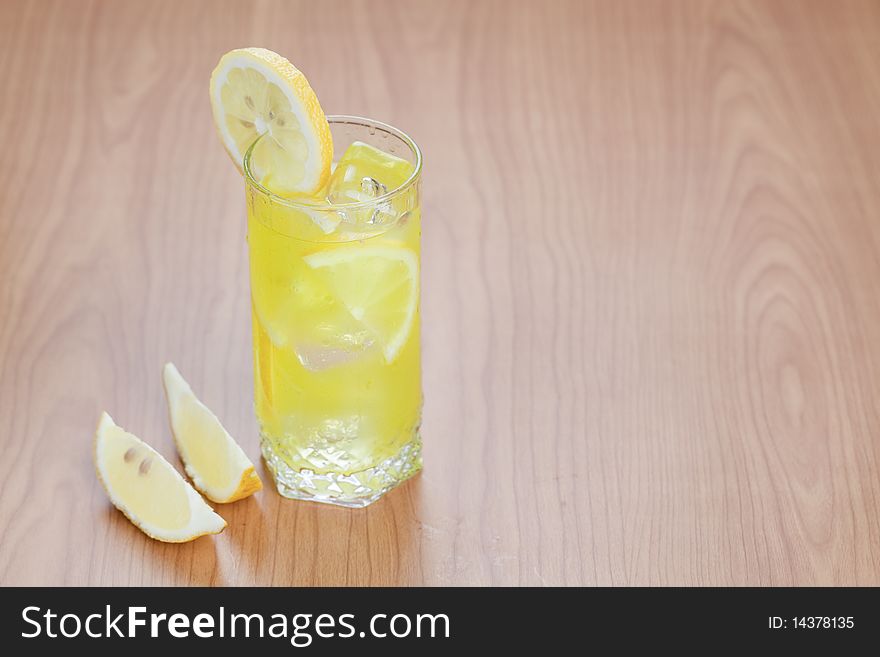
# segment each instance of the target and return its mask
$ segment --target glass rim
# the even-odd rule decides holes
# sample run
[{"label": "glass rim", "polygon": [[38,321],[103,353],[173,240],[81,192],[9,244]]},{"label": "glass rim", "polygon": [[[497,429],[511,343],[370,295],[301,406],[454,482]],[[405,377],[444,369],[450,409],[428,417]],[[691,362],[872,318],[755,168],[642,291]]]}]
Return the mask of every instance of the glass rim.
[{"label": "glass rim", "polygon": [[257,181],[251,169],[251,156],[256,145],[267,133],[258,136],[248,148],[243,159],[243,169],[246,185],[253,188],[274,203],[292,208],[303,208],[313,211],[335,211],[341,209],[354,209],[370,207],[389,200],[403,193],[415,185],[420,176],[422,167],[422,153],[415,141],[404,132],[386,123],[369,118],[352,115],[326,115],[328,123],[360,125],[380,129],[398,138],[409,147],[415,156],[412,173],[401,185],[381,195],[369,200],[344,203],[332,203],[310,199],[309,197],[295,198],[282,196],[273,192]]}]

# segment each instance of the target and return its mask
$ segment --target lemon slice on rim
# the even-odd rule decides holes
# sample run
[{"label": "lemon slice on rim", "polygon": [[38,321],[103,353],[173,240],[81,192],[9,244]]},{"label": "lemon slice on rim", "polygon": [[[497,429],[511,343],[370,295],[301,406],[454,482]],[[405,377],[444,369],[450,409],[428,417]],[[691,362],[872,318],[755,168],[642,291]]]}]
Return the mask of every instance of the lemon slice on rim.
[{"label": "lemon slice on rim", "polygon": [[141,440],[117,426],[105,411],[101,417],[96,433],[94,447],[94,459],[97,475],[114,505],[134,524],[150,537],[165,542],[186,542],[207,534],[219,534],[226,526],[226,522],[210,508],[198,494],[161,455]]},{"label": "lemon slice on rim", "polygon": [[316,252],[305,257],[306,264],[320,275],[326,285],[346,307],[353,317],[369,329],[381,342],[387,363],[394,361],[407,340],[413,326],[418,306],[418,260],[415,252],[405,247],[381,246],[352,246]]},{"label": "lemon slice on rim", "polygon": [[314,92],[303,74],[287,60],[274,52],[261,48],[247,48],[230,51],[223,56],[211,75],[210,94],[215,124],[227,151],[241,171],[246,150],[260,137],[251,156],[251,171],[257,181],[273,192],[281,195],[314,194],[323,188],[329,178],[333,149],[329,125]]},{"label": "lemon slice on rim", "polygon": [[214,502],[227,503],[242,499],[261,489],[262,483],[252,463],[241,448],[226,431],[218,419],[194,394],[189,385],[172,363],[166,363],[163,372],[163,380],[175,442],[187,473],[197,489]]}]

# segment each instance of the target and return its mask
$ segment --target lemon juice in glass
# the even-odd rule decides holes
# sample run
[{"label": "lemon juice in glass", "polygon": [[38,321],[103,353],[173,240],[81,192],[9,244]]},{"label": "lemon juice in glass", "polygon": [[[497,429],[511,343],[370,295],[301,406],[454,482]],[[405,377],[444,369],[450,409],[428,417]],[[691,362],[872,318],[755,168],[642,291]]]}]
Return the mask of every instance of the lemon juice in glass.
[{"label": "lemon juice in glass", "polygon": [[380,122],[351,116],[326,117],[305,77],[284,58],[263,48],[233,50],[222,57],[211,77],[211,99],[215,123],[225,147],[245,175],[253,332],[255,402],[263,455],[282,496],[352,506],[366,506],[421,469],[420,415],[422,403],[419,336],[420,194],[421,154],[415,143],[401,131]]},{"label": "lemon juice in glass", "polygon": [[411,139],[387,125],[353,117],[329,117],[335,145],[342,150],[329,183],[326,202],[277,197],[258,182],[252,157],[259,141],[245,155],[254,350],[255,401],[264,457],[283,496],[354,506],[365,506],[416,472],[421,467],[419,428],[421,404],[419,321],[419,151]]}]

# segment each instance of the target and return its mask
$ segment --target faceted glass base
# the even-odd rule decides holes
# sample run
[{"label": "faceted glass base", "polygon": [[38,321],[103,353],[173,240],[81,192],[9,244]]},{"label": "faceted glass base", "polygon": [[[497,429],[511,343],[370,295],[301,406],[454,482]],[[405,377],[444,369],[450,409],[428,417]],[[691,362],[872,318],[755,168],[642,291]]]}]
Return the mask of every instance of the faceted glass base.
[{"label": "faceted glass base", "polygon": [[261,446],[264,459],[273,476],[279,494],[287,498],[326,503],[355,508],[367,506],[398,485],[418,472],[422,466],[420,434],[415,433],[413,439],[402,447],[398,453],[372,468],[350,474],[338,473],[318,474],[308,469],[295,470],[273,452],[269,440],[261,437]]}]

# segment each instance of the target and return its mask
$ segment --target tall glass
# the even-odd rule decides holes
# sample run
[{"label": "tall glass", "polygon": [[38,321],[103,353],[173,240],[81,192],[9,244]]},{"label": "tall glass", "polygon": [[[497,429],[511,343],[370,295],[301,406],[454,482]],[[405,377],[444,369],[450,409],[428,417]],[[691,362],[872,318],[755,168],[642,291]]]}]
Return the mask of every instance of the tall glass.
[{"label": "tall glass", "polygon": [[401,131],[379,122],[358,117],[330,116],[336,162],[351,142],[360,141],[412,163],[412,174],[398,189],[378,189],[366,200],[341,205],[307,199],[283,198],[265,189],[251,160],[252,146],[245,157],[254,354],[255,409],[260,428],[262,453],[282,496],[356,507],[368,505],[421,469],[420,419],[422,402],[419,334],[420,194],[421,154],[415,143]]}]

